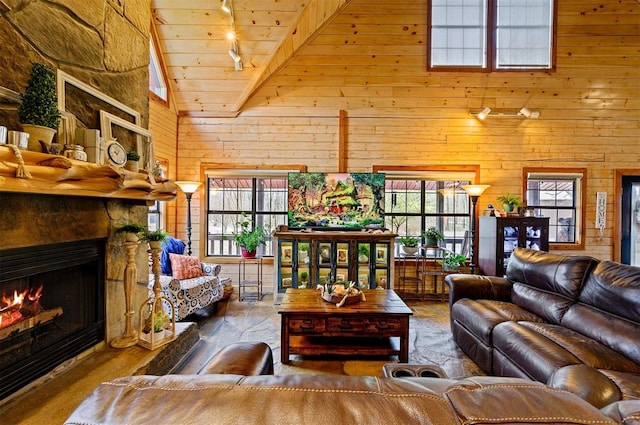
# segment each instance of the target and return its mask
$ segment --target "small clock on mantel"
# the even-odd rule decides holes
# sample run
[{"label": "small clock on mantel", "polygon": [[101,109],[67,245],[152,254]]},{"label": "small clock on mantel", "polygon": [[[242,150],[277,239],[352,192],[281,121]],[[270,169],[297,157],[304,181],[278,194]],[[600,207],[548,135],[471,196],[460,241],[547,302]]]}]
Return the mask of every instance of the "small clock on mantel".
[{"label": "small clock on mantel", "polygon": [[124,166],[127,160],[127,155],[126,151],[122,145],[115,140],[111,140],[106,142],[107,144],[106,148],[107,156],[108,160],[113,164],[120,167]]}]

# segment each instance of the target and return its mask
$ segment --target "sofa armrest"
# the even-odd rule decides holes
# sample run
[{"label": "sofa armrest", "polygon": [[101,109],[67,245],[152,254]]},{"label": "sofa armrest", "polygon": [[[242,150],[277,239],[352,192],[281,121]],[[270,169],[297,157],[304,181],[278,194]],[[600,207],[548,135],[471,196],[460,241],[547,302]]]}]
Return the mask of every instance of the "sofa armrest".
[{"label": "sofa armrest", "polygon": [[228,345],[217,352],[204,368],[199,371],[198,374],[235,374],[248,376],[259,375],[273,375],[274,371],[273,362],[272,351],[267,343],[259,342],[239,342]]},{"label": "sofa armrest", "polygon": [[220,264],[213,263],[201,262],[201,267],[204,273],[209,276],[218,276],[220,272],[221,268]]},{"label": "sofa armrest", "polygon": [[563,390],[571,392],[586,400],[591,404],[599,408],[603,407],[614,402],[622,399],[622,394],[616,385],[611,380],[594,368],[585,364],[576,364],[562,367],[556,370],[549,378],[546,383],[549,387]]},{"label": "sofa armrest", "polygon": [[485,299],[506,301],[510,301],[512,284],[506,278],[491,276],[486,276],[462,274],[452,274],[445,277],[445,282],[449,287],[449,301],[451,306],[461,298],[478,299]]}]

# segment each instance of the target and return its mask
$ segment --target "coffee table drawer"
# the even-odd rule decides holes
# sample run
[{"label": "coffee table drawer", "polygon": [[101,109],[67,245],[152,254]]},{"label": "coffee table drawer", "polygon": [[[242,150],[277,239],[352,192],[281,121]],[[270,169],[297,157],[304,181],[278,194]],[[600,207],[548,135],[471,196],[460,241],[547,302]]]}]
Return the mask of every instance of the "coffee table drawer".
[{"label": "coffee table drawer", "polygon": [[291,318],[289,321],[289,328],[290,332],[301,333],[313,333],[324,332],[326,327],[325,318]]},{"label": "coffee table drawer", "polygon": [[403,328],[402,320],[399,318],[384,318],[366,318],[364,321],[364,330],[369,333],[382,332],[393,331],[397,331]]},{"label": "coffee table drawer", "polygon": [[327,325],[328,331],[333,332],[361,332],[364,328],[364,320],[361,318],[351,318],[329,317]]}]

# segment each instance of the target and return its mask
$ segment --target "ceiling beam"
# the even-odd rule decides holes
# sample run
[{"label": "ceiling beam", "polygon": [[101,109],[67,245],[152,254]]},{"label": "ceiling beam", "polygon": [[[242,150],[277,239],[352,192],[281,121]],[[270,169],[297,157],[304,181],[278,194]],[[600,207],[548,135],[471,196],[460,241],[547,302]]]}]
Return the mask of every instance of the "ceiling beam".
[{"label": "ceiling beam", "polygon": [[247,101],[281,69],[289,63],[305,46],[309,44],[320,31],[352,1],[350,0],[310,0],[306,7],[302,10],[285,37],[267,60],[262,72],[257,73],[245,89],[234,106],[234,110],[240,112]]}]

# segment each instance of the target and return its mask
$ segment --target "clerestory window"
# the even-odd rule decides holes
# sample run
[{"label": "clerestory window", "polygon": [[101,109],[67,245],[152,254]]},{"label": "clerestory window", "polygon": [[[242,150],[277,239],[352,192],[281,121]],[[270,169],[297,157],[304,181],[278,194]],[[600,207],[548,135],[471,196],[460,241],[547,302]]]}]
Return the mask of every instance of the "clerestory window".
[{"label": "clerestory window", "polygon": [[459,70],[494,71],[544,69],[554,68],[555,64],[554,46],[556,13],[554,0],[430,0],[428,22],[429,70]]}]

